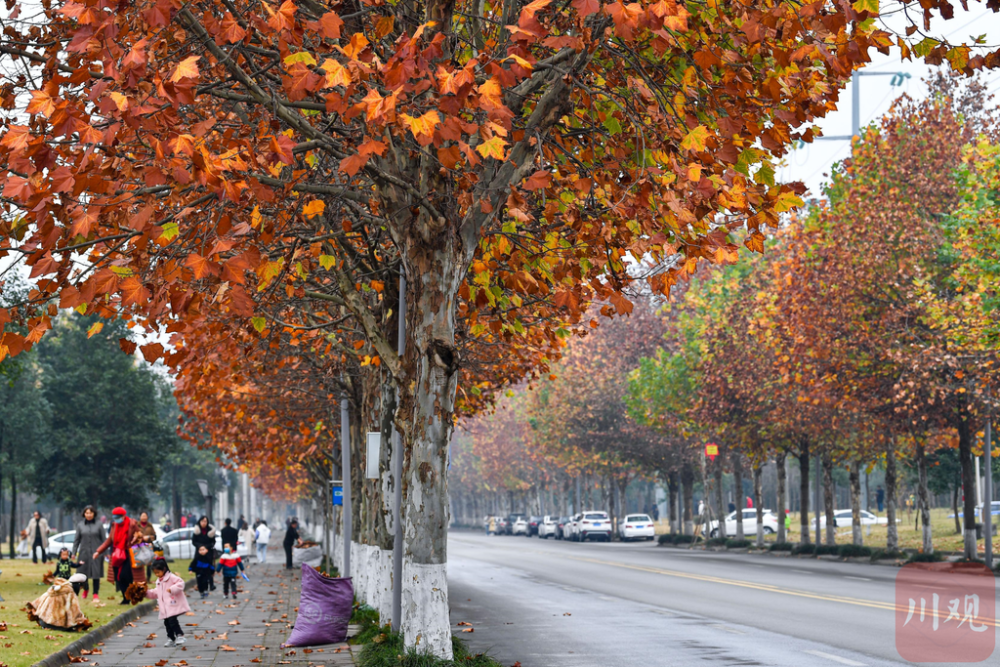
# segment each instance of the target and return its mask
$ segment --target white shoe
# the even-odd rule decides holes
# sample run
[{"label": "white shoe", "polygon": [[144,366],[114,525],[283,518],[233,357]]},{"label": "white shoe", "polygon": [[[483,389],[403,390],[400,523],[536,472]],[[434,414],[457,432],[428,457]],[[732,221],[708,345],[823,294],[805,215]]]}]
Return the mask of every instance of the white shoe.
[{"label": "white shoe", "polygon": [[186,640],[184,636],[179,636],[175,641],[175,645],[181,645],[186,643]]},{"label": "white shoe", "polygon": [[173,640],[168,639],[163,645],[163,646],[168,648],[170,647],[174,647],[175,645],[175,641]]}]

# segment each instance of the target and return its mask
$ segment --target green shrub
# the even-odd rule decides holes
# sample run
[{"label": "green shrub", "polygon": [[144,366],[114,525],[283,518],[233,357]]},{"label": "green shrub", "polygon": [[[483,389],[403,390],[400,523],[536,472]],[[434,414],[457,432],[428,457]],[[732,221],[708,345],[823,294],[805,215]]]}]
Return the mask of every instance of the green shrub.
[{"label": "green shrub", "polygon": [[685,534],[679,534],[674,536],[674,544],[691,544],[694,540],[694,536]]},{"label": "green shrub", "polygon": [[373,624],[377,625],[379,621],[379,611],[364,604],[356,603],[353,609],[350,623],[361,625]]},{"label": "green shrub", "polygon": [[878,548],[873,548],[871,558],[872,562],[884,559],[903,559],[907,557],[906,554],[897,550],[889,550]]},{"label": "green shrub", "polygon": [[670,544],[674,544],[673,538],[674,536],[670,534],[662,534],[657,537],[657,542],[659,545]]},{"label": "green shrub", "polygon": [[816,552],[816,545],[811,543],[806,543],[797,545],[791,551],[792,555],[814,555]]},{"label": "green shrub", "polygon": [[820,544],[822,545],[817,545],[815,551],[816,555],[839,555],[839,545],[832,545]]},{"label": "green shrub", "polygon": [[372,637],[362,650],[358,662],[358,667],[501,667],[500,663],[488,656],[481,654],[472,654],[460,639],[453,637],[453,660],[444,660],[424,654],[419,654],[413,649],[405,649],[402,635],[390,631],[386,628],[381,628],[379,633]]},{"label": "green shrub", "polygon": [[844,558],[871,557],[873,551],[870,547],[859,545],[849,544],[839,545],[838,551],[838,555]]},{"label": "green shrub", "polygon": [[768,547],[769,551],[777,552],[782,551],[793,551],[795,544],[788,542],[775,542]]},{"label": "green shrub", "polygon": [[940,562],[943,560],[941,555],[935,552],[929,553],[916,552],[910,555],[907,562],[912,563],[931,563]]},{"label": "green shrub", "polygon": [[748,548],[752,546],[752,541],[745,539],[740,540],[738,539],[728,539],[724,542],[727,549],[735,549]]},{"label": "green shrub", "polygon": [[708,547],[713,547],[726,546],[727,538],[717,537],[706,540],[705,545]]}]

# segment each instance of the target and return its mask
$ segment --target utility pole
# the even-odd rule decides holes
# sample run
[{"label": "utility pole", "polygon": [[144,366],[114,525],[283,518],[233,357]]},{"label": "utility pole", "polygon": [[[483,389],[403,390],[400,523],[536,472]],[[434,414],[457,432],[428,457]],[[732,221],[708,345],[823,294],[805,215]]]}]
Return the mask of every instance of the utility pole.
[{"label": "utility pole", "polygon": [[983,506],[983,516],[982,521],[985,534],[985,564],[991,571],[993,567],[992,519],[992,472],[991,415],[987,420],[985,428],[984,451],[986,465],[985,488],[985,502]]},{"label": "utility pole", "polygon": [[350,433],[348,399],[345,394],[341,401],[341,409],[342,467],[343,535],[344,549],[342,577],[347,578],[351,576],[350,564],[352,537],[352,509],[350,451]]},{"label": "utility pole", "polygon": [[816,140],[837,141],[851,140],[860,135],[861,124],[860,113],[860,77],[877,76],[892,76],[890,86],[894,87],[901,84],[905,80],[910,78],[910,74],[905,72],[880,72],[858,70],[852,73],[851,85],[852,97],[852,124],[851,135],[824,136],[816,137]]},{"label": "utility pole", "polygon": [[[400,433],[394,427],[392,437],[392,464],[394,505],[393,510],[393,527],[394,531],[393,550],[392,608],[391,627],[394,632],[400,632],[401,624],[401,605],[403,558],[403,530],[401,518],[402,488],[402,445]],[[400,267],[399,288],[397,342],[397,350],[401,361],[405,351],[406,329],[406,279],[401,263]],[[399,397],[397,393],[397,406]]]}]

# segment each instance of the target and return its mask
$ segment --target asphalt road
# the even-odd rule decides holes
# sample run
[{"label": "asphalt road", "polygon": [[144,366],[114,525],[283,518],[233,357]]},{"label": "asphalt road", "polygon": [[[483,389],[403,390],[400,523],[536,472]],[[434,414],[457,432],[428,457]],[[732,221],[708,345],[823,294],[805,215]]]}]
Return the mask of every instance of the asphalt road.
[{"label": "asphalt road", "polygon": [[475,650],[487,650],[507,666],[520,662],[523,667],[653,667],[682,665],[879,666],[912,664],[901,659],[895,640],[895,578],[899,568],[807,559],[754,556],[660,548],[651,543],[572,543],[454,531],[449,537],[449,582],[453,622],[471,622],[474,632],[463,635]]}]

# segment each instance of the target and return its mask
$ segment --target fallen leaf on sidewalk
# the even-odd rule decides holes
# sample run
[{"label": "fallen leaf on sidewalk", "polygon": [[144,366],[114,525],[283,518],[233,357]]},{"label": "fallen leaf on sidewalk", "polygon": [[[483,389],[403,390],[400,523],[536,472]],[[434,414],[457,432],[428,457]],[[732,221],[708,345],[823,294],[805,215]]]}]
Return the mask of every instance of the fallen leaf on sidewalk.
[{"label": "fallen leaf on sidewalk", "polygon": [[573,614],[569,613],[564,613],[563,616],[570,616]]},{"label": "fallen leaf on sidewalk", "polygon": [[234,620],[227,623],[231,626],[240,625],[240,621],[238,620]]},{"label": "fallen leaf on sidewalk", "polygon": [[175,667],[184,667],[189,664],[184,660],[174,663],[170,663]]},{"label": "fallen leaf on sidewalk", "polygon": [[474,628],[470,628],[472,627],[461,630],[464,633],[470,633],[474,632]]},{"label": "fallen leaf on sidewalk", "polygon": [[220,634],[213,639],[217,640],[224,641],[228,640],[228,632],[225,632]]},{"label": "fallen leaf on sidewalk", "polygon": [[197,615],[193,612],[190,612],[190,611],[183,614],[186,616],[194,616]]},{"label": "fallen leaf on sidewalk", "polygon": [[198,623],[186,623],[185,626],[188,627],[197,627],[198,625]]},{"label": "fallen leaf on sidewalk", "polygon": [[220,615],[224,615],[226,613],[222,610],[217,609],[216,608],[215,613]]},{"label": "fallen leaf on sidewalk", "polygon": [[128,622],[126,625],[129,627],[136,627],[136,624],[132,622]]},{"label": "fallen leaf on sidewalk", "polygon": [[457,626],[469,626],[473,625],[471,623],[462,621],[462,622],[457,623]]},{"label": "fallen leaf on sidewalk", "polygon": [[168,660],[164,659],[158,660],[155,664],[156,667],[163,667],[168,664]]},{"label": "fallen leaf on sidewalk", "polygon": [[225,644],[224,644],[219,647],[221,651],[235,651],[236,649],[232,647]]},{"label": "fallen leaf on sidewalk", "polygon": [[150,633],[147,637],[146,639],[148,640],[152,640],[157,638],[157,634],[155,633]]},{"label": "fallen leaf on sidewalk", "polygon": [[515,662],[513,666],[512,664],[512,667],[521,667],[521,663],[518,661],[519,662]]},{"label": "fallen leaf on sidewalk", "polygon": [[296,655],[296,651],[295,650],[291,650],[285,653],[286,656]]},{"label": "fallen leaf on sidewalk", "polygon": [[313,652],[313,650],[308,648],[303,649],[303,651],[304,654],[309,654]]},{"label": "fallen leaf on sidewalk", "polygon": [[260,658],[254,658],[249,661],[252,663],[259,663],[261,662]]},{"label": "fallen leaf on sidewalk", "polygon": [[[80,656],[74,656],[71,654],[67,653],[67,657],[71,663],[79,663],[88,662],[87,658]],[[21,655],[27,655],[26,653]]]},{"label": "fallen leaf on sidewalk", "polygon": [[143,648],[154,648],[155,646],[155,644],[151,642],[146,642],[143,646]]}]

